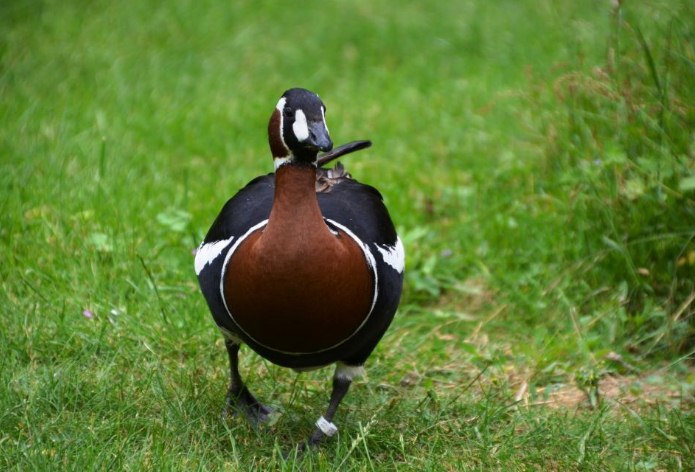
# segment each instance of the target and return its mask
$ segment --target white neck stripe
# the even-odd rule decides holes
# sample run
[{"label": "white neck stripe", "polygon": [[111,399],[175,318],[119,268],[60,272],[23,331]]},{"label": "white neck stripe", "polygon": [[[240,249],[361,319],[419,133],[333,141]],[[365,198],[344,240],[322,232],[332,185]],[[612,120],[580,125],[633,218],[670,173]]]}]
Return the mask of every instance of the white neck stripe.
[{"label": "white neck stripe", "polygon": [[[287,155],[282,157],[278,156],[273,157],[285,158],[289,159],[291,156],[291,152],[284,139],[283,133],[284,129],[284,114],[283,112],[286,101],[286,97],[281,97],[276,105],[276,109],[279,113],[279,125],[278,134],[283,147],[286,151]],[[277,169],[280,164],[276,164],[275,168]]]},{"label": "white neck stripe", "polygon": [[285,97],[281,97],[276,105],[276,109],[282,113],[286,102],[286,98]]},{"label": "white neck stripe", "polygon": [[321,109],[322,120],[327,134],[330,135],[330,133],[328,129],[327,124],[325,117],[325,107],[322,106]]}]

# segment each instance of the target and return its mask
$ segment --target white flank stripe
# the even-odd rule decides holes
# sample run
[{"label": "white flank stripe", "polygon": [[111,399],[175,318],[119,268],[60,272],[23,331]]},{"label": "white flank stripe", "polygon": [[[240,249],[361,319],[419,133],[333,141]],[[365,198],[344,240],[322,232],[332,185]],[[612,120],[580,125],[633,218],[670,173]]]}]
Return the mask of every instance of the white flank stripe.
[{"label": "white flank stripe", "polygon": [[405,262],[405,254],[404,247],[399,236],[394,246],[384,245],[376,246],[381,255],[384,262],[390,266],[399,273],[403,273]]},{"label": "white flank stripe", "polygon": [[196,253],[195,260],[195,270],[197,276],[204,268],[219,256],[222,251],[229,245],[234,238],[233,236],[228,239],[206,243],[201,243]]},{"label": "white flank stripe", "polygon": [[305,141],[309,136],[309,132],[308,125],[306,117],[304,113],[301,109],[297,109],[295,113],[295,120],[292,126],[294,134],[299,142]]}]

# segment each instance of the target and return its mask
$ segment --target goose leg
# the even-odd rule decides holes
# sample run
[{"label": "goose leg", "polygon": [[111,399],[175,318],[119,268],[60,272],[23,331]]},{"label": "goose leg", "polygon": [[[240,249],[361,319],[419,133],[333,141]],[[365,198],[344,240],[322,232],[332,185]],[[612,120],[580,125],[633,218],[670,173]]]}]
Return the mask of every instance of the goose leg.
[{"label": "goose leg", "polygon": [[230,367],[231,381],[222,415],[225,418],[234,411],[243,413],[254,426],[268,421],[273,410],[259,402],[250,392],[244,383],[239,373],[238,364],[238,354],[240,345],[230,340],[225,340],[225,345],[227,349],[230,363]]},{"label": "goose leg", "polygon": [[338,362],[333,380],[332,392],[330,398],[328,407],[325,414],[316,423],[316,427],[308,441],[309,446],[317,446],[325,437],[329,437],[337,432],[337,427],[331,422],[334,416],[340,403],[348,391],[353,379],[354,378],[363,374],[364,370],[362,366],[351,366]]}]

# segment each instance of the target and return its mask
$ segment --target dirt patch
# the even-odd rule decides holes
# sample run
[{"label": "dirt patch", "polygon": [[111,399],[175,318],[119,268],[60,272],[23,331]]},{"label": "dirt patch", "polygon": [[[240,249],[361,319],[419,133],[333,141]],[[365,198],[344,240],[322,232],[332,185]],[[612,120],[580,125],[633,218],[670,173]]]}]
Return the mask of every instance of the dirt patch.
[{"label": "dirt patch", "polygon": [[574,384],[556,384],[534,389],[530,389],[527,382],[522,382],[517,391],[515,399],[525,406],[543,406],[559,409],[593,408],[600,402],[611,404],[632,405],[636,407],[654,405],[658,403],[667,404],[681,408],[691,408],[695,399],[694,395],[693,384],[684,384],[657,371],[648,374],[624,376],[610,375],[604,375],[594,388],[582,388]]}]

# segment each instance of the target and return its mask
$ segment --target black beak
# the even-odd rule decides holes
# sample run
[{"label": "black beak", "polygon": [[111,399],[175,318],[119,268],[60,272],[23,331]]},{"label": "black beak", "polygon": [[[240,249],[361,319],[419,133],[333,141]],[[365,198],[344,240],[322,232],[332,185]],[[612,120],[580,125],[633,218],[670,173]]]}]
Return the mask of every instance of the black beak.
[{"label": "black beak", "polygon": [[322,121],[308,122],[309,132],[309,137],[304,142],[305,145],[323,152],[330,151],[333,147],[333,143],[323,122]]}]

